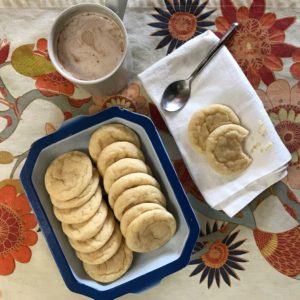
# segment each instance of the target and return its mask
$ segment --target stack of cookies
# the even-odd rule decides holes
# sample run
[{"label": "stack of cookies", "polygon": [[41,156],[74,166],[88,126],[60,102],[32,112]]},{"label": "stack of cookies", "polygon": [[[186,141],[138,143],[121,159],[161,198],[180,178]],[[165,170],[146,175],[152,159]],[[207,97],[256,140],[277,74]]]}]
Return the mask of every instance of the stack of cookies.
[{"label": "stack of cookies", "polygon": [[253,159],[246,154],[243,148],[244,139],[248,136],[249,131],[241,125],[238,117],[232,109],[224,105],[218,104],[213,104],[194,113],[188,125],[188,131],[189,141],[195,150],[206,155],[207,161],[214,170],[223,175],[230,175],[237,174],[248,168]]},{"label": "stack of cookies", "polygon": [[145,158],[140,148],[141,147],[139,139],[135,132],[126,126],[121,124],[114,123],[102,126],[92,134],[89,145],[89,151],[100,173],[103,177],[103,182],[104,188],[108,196],[110,206],[113,210],[116,218],[120,221],[121,227],[121,231],[129,248],[136,252],[148,252],[159,248],[169,241],[176,231],[176,222],[173,216],[166,209],[166,200],[160,189],[160,185],[152,175],[151,169],[145,163]]},{"label": "stack of cookies", "polygon": [[62,227],[64,232],[68,237],[71,245],[76,251],[77,256],[83,263],[84,268],[90,277],[100,282],[110,282],[122,276],[129,268],[132,262],[133,257],[132,252],[126,245],[120,231],[119,224],[115,221],[115,217],[102,197],[102,193],[99,183],[99,175],[97,170],[92,165],[90,158],[82,152],[78,151],[72,151],[59,156],[51,163],[46,172],[45,177],[45,185],[53,205],[55,217],[62,222]]}]

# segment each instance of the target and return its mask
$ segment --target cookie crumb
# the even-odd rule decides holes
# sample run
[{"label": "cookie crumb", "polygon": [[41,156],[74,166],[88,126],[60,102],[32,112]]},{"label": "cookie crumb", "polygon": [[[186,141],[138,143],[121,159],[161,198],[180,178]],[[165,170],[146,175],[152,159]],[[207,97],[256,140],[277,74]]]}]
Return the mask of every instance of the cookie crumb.
[{"label": "cookie crumb", "polygon": [[250,152],[252,153],[260,147],[261,147],[261,143],[258,143],[254,144],[251,148]]},{"label": "cookie crumb", "polygon": [[270,143],[266,144],[266,150],[268,150],[272,148],[273,147],[273,143],[272,142],[268,142]]},{"label": "cookie crumb", "polygon": [[261,121],[259,121],[259,130],[258,130],[260,135],[262,136],[266,136],[267,132],[267,128],[265,124]]},{"label": "cookie crumb", "polygon": [[260,151],[263,152],[269,151],[273,146],[273,144],[274,143],[270,142],[265,144],[261,147]]}]

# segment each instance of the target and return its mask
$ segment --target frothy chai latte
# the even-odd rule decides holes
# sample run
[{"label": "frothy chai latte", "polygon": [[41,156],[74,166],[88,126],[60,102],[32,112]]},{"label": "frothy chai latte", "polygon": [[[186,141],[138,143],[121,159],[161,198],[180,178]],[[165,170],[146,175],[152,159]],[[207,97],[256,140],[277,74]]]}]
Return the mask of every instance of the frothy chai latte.
[{"label": "frothy chai latte", "polygon": [[125,50],[125,40],[124,35],[118,24],[106,15],[99,13],[89,12],[76,15],[69,20],[62,29],[59,35],[57,45],[57,56],[63,68],[69,72],[78,79],[85,80],[93,80],[101,78],[110,73],[118,65],[122,58]]}]

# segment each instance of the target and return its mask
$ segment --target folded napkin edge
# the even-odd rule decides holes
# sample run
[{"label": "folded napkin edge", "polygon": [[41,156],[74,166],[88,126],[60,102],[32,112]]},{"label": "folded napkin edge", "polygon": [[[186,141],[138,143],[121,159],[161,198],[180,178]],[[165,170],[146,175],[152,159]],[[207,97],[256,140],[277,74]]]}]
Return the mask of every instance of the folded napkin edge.
[{"label": "folded napkin edge", "polygon": [[[252,197],[248,199],[250,200],[238,201],[231,202],[231,203],[221,209],[225,213],[230,217],[232,218],[233,216],[244,208],[251,202],[255,199],[255,197],[265,190],[265,188],[258,191],[257,190],[257,194],[254,198]],[[286,170],[282,171],[281,175],[268,183],[268,187],[272,186],[273,185],[277,182],[278,182],[287,176],[287,170],[285,169]]]}]

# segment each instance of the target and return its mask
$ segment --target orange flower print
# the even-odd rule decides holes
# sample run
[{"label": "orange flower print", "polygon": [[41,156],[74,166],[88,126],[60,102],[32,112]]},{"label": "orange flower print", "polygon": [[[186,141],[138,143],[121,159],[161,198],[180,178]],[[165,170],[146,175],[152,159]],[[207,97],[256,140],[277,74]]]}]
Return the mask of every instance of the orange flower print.
[{"label": "orange flower print", "polygon": [[6,60],[8,56],[9,52],[10,44],[8,40],[6,39],[1,40],[0,38],[0,64],[4,63]]},{"label": "orange flower print", "polygon": [[53,72],[51,73],[45,74],[38,77],[37,76],[36,82],[35,84],[37,89],[44,95],[49,97],[52,96],[56,95],[60,95],[60,94],[69,96],[73,95],[74,91],[74,85],[62,76],[57,72]]},{"label": "orange flower print", "polygon": [[299,99],[300,93],[300,89],[299,84],[291,87],[287,81],[283,80],[277,80],[270,84],[265,92],[261,89],[255,90],[263,102],[264,106],[268,113],[277,131],[283,142],[292,155],[292,159],[289,163],[287,180],[291,188],[300,189],[300,109],[300,103]]},{"label": "orange flower print", "polygon": [[[75,88],[73,84],[57,72],[53,72],[36,77],[36,81],[35,84],[37,89],[44,95],[49,97],[56,95],[60,95],[60,94],[69,96],[73,95]],[[43,56],[49,60],[47,45],[47,39],[42,38],[37,41],[36,45],[36,49],[34,50],[34,54]]]},{"label": "orange flower print", "polygon": [[149,112],[148,101],[146,97],[142,95],[141,88],[139,84],[135,83],[132,83],[126,87],[120,94],[132,100],[133,103],[136,109],[136,111],[142,114],[149,115]]},{"label": "orange flower print", "polygon": [[130,83],[120,94],[111,96],[94,96],[92,97],[94,104],[91,105],[89,109],[89,113],[92,114],[105,109],[113,106],[117,106],[122,107],[128,110],[142,114],[149,115],[149,109],[148,102],[145,96],[142,95],[139,84],[135,83]]},{"label": "orange flower print", "polygon": [[31,229],[36,228],[37,222],[35,216],[31,213],[31,209],[24,193],[17,194],[16,188],[11,185],[5,185],[0,190],[0,275],[8,275],[14,272],[15,266],[15,261],[23,263],[29,263],[32,254],[29,246],[36,244],[38,237],[37,233]]},{"label": "orange flower print", "polygon": [[178,0],[169,1],[171,0],[163,0],[167,9],[162,9],[154,6],[156,13],[151,15],[156,20],[148,25],[156,29],[156,31],[150,35],[154,36],[163,37],[155,49],[160,49],[168,46],[167,53],[168,54],[179,47],[192,38],[206,31],[210,27],[214,25],[214,22],[206,19],[216,11],[214,10],[207,10],[206,7],[209,1],[202,1],[196,0],[192,2],[191,0],[180,0],[180,4]]},{"label": "orange flower print", "polygon": [[[245,269],[241,264],[248,261],[241,256],[249,252],[238,248],[246,241],[244,240],[235,241],[235,240],[239,233],[239,231],[227,234],[223,240],[214,240],[208,250],[198,258],[191,260],[189,264],[192,265],[197,265],[190,275],[191,276],[200,275],[199,283],[202,283],[207,277],[207,285],[209,289],[215,281],[219,289],[222,280],[229,286],[231,286],[231,278],[240,279],[236,271],[241,271]],[[196,243],[193,253],[200,251],[206,246],[206,243],[201,241],[201,238],[206,235],[212,234],[218,232],[223,232],[226,228],[227,224],[223,223],[220,227],[216,221],[211,229],[210,222],[206,222],[206,231],[200,230],[199,239]]]},{"label": "orange flower print", "polygon": [[277,19],[276,14],[269,12],[265,13],[265,0],[254,0],[249,8],[244,6],[236,8],[231,0],[221,0],[221,8],[223,15],[216,18],[215,22],[218,36],[223,35],[229,29],[231,22],[239,22],[240,26],[227,46],[239,64],[252,85],[257,88],[262,80],[267,86],[274,81],[274,71],[278,71],[282,70],[283,66],[282,58],[291,57],[295,47],[291,45],[284,43],[285,37],[285,32],[295,21],[295,17],[286,17],[281,19]]},{"label": "orange flower print", "polygon": [[41,38],[37,41],[35,49],[36,48],[33,52],[34,54],[42,56],[48,59],[49,59],[48,53],[47,40],[45,38]]},{"label": "orange flower print", "polygon": [[276,233],[266,232],[259,229],[254,229],[253,233],[255,241],[261,253],[266,260],[277,270],[286,276],[298,278],[297,277],[300,273],[300,255],[299,251],[300,243],[300,225],[296,226],[296,227],[284,232]]},{"label": "orange flower print", "polygon": [[296,62],[290,67],[290,71],[292,75],[295,79],[299,80],[298,84],[300,87],[300,48],[297,48],[293,53],[292,57],[294,62]]}]

